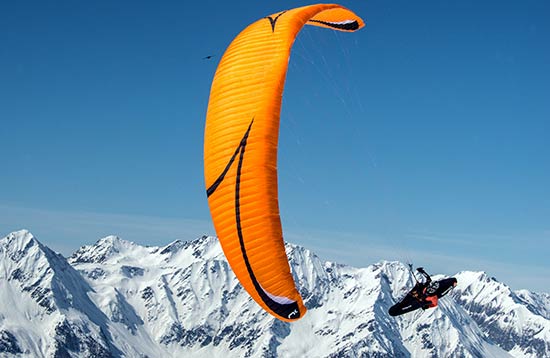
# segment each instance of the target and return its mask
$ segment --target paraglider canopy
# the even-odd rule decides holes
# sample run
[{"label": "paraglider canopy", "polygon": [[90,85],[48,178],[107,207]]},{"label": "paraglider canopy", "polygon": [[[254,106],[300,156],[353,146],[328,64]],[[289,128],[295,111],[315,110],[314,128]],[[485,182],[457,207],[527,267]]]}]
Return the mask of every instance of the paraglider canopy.
[{"label": "paraglider canopy", "polygon": [[342,6],[331,4],[318,4],[293,9],[270,15],[250,25],[236,37],[223,55],[212,83],[205,128],[204,159],[205,179],[210,210],[215,228],[225,254],[236,276],[252,298],[268,312],[281,320],[292,321],[304,316],[306,309],[292,277],[285,250],[278,203],[277,170],[277,150],[281,101],[291,48],[297,34],[305,24],[350,32],[358,30],[364,26],[364,22],[355,14]]}]

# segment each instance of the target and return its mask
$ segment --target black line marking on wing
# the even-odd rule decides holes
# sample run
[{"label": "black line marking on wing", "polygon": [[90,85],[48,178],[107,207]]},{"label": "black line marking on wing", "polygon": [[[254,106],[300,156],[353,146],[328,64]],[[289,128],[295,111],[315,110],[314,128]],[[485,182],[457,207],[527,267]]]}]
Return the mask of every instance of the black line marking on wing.
[{"label": "black line marking on wing", "polygon": [[359,29],[359,25],[358,21],[355,20],[350,22],[340,23],[330,22],[318,20],[310,20],[307,22],[312,22],[322,24],[336,29],[343,30],[353,31]]},{"label": "black line marking on wing", "polygon": [[207,190],[207,196],[212,195],[222,182],[230,168],[233,164],[238,155],[239,157],[237,168],[235,191],[235,215],[237,230],[241,252],[249,275],[254,286],[258,294],[264,303],[276,314],[286,319],[298,319],[301,315],[298,304],[295,300],[289,303],[279,303],[272,299],[264,290],[259,283],[251,266],[246,249],[244,236],[242,228],[241,217],[241,209],[240,196],[242,168],[245,157],[245,151],[248,137],[253,125],[254,119],[252,119],[251,123],[221,175],[217,179]]},{"label": "black line marking on wing", "polygon": [[215,181],[207,190],[207,197],[213,194],[217,188],[223,181],[227,173],[235,160],[241,149],[245,144],[254,121],[254,118],[253,118],[244,136],[240,141],[239,145],[230,159],[230,160],[223,171],[220,175]]},{"label": "black line marking on wing", "polygon": [[272,29],[272,33],[273,32],[275,31],[275,27],[276,23],[280,16],[284,14],[287,11],[283,11],[274,18],[274,19],[270,16],[269,16],[265,18],[269,19]]}]

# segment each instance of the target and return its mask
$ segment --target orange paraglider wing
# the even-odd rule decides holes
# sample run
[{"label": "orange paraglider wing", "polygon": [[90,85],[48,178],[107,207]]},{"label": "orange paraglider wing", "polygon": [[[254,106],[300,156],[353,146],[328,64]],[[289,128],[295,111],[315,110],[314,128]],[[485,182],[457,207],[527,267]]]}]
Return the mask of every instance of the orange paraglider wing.
[{"label": "orange paraglider wing", "polygon": [[291,47],[298,32],[306,24],[344,31],[355,31],[364,26],[363,21],[352,12],[338,5],[319,4],[284,11],[264,18],[250,25],[236,37],[226,51],[217,69],[212,85],[206,119],[204,153],[205,179],[209,205],[214,225],[225,255],[236,276],[253,299],[276,318],[286,321],[294,321],[304,316],[306,309],[292,277],[285,250],[279,213],[277,178],[277,151],[281,102]]}]

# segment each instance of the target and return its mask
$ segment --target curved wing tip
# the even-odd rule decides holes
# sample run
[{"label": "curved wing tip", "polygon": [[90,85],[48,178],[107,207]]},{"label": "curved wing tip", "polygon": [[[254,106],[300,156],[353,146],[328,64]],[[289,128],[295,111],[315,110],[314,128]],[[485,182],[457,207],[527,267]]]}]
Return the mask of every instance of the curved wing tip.
[{"label": "curved wing tip", "polygon": [[275,315],[275,317],[283,321],[290,322],[295,322],[303,318],[305,315],[307,311],[307,309],[305,307],[300,311],[297,310],[292,312],[286,317],[278,315]]}]

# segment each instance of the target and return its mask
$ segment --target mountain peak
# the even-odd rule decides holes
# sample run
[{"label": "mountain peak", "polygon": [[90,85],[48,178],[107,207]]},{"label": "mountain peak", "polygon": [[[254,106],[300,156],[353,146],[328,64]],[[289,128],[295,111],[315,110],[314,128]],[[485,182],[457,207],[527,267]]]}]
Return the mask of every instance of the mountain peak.
[{"label": "mountain peak", "polygon": [[20,230],[12,232],[5,237],[0,240],[0,244],[4,247],[22,248],[30,244],[31,245],[37,244],[38,242],[32,233],[25,229]]},{"label": "mountain peak", "polygon": [[181,240],[176,240],[160,249],[160,254],[171,254],[176,253],[181,250],[181,249],[186,247],[186,243]]},{"label": "mountain peak", "polygon": [[12,287],[17,287],[28,294],[31,298],[49,314],[59,308],[68,306],[67,302],[76,300],[74,292],[83,292],[82,288],[87,286],[78,273],[70,266],[62,255],[56,253],[41,243],[27,230],[21,230],[12,233],[0,241],[0,260],[3,264],[0,271],[0,277],[5,277]]},{"label": "mountain peak", "polygon": [[3,241],[8,238],[12,240],[17,239],[30,239],[34,238],[33,234],[31,233],[26,229],[22,229],[17,231],[12,232],[6,236],[6,237],[1,240],[0,241]]},{"label": "mountain peak", "polygon": [[115,235],[109,235],[105,237],[100,239],[96,242],[96,244],[115,245],[119,244],[123,242],[129,242],[125,240],[124,240],[119,237]]},{"label": "mountain peak", "polygon": [[[112,346],[105,315],[96,306],[88,295],[94,291],[78,271],[70,265],[64,257],[43,245],[28,230],[21,230],[10,234],[0,241],[0,293],[0,350],[0,356],[19,356],[24,351],[26,356],[32,350],[31,357],[54,357],[120,357],[116,354],[117,349]],[[48,341],[46,351],[34,351],[35,344],[28,345],[29,337],[40,337],[44,332],[55,333],[55,340],[49,337],[37,338],[36,342]],[[18,332],[25,332],[23,336]]]},{"label": "mountain peak", "polygon": [[89,262],[102,263],[112,257],[123,253],[140,246],[132,242],[122,239],[115,235],[109,235],[97,241],[94,245],[88,246],[84,246],[78,249],[68,260],[72,263],[84,263]]},{"label": "mountain peak", "polygon": [[133,242],[122,239],[115,235],[109,235],[99,240],[93,245],[97,248],[105,248],[116,252],[120,252],[126,249],[130,249],[138,245]]},{"label": "mountain peak", "polygon": [[53,254],[53,252],[44,246],[27,230],[22,230],[16,231],[9,234],[0,240],[0,253],[4,253],[10,257],[12,261],[17,262],[27,256],[29,252],[37,250],[47,255]]}]

